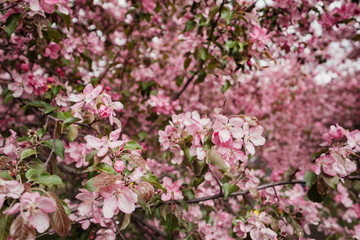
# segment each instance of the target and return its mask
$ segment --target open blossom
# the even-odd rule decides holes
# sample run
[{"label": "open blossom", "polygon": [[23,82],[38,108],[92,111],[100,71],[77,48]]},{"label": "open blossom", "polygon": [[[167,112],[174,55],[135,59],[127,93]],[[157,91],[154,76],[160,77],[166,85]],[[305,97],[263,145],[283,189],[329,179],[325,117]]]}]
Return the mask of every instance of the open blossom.
[{"label": "open blossom", "polygon": [[24,191],[24,186],[20,183],[16,181],[12,180],[8,181],[0,178],[0,210],[2,207],[6,197],[15,198],[13,199],[18,199],[23,191]]},{"label": "open blossom", "polygon": [[243,123],[244,125],[244,120],[240,118],[231,118],[229,119],[225,116],[220,114],[218,115],[217,115],[214,123],[213,126],[214,133],[213,134],[213,141],[215,144],[224,143],[230,141],[232,137],[236,139],[241,139],[244,135],[244,130],[242,129]]},{"label": "open blossom", "polygon": [[345,129],[344,129],[340,126],[337,124],[336,126],[332,125],[331,124],[329,132],[323,134],[322,137],[325,142],[324,141],[323,145],[330,145],[333,139],[338,140],[342,138],[346,133]]},{"label": "open blossom", "polygon": [[23,92],[30,94],[33,92],[33,88],[32,87],[29,83],[29,80],[27,76],[25,75],[21,75],[13,71],[12,76],[15,82],[10,83],[8,86],[9,90],[13,91],[13,97],[17,98],[21,96],[22,96]]},{"label": "open blossom", "polygon": [[72,94],[69,96],[69,100],[73,102],[75,102],[77,103],[73,105],[72,108],[80,108],[84,106],[84,105],[88,105],[92,103],[100,94],[102,90],[102,88],[100,85],[95,88],[91,85],[93,84],[89,84],[83,89],[83,93],[76,94]]},{"label": "open blossom", "polygon": [[84,136],[87,143],[86,146],[90,149],[94,149],[99,150],[97,154],[97,156],[102,157],[110,150],[108,149],[113,149],[119,147],[124,144],[124,141],[120,140],[118,140],[121,132],[121,128],[111,132],[109,136],[110,137],[104,136],[101,139],[91,135]]},{"label": "open blossom", "polygon": [[28,220],[31,225],[40,233],[42,233],[49,228],[49,220],[48,213],[53,213],[56,209],[56,204],[55,200],[47,197],[43,197],[37,192],[32,193],[26,192],[20,197],[20,203],[17,203],[12,207],[3,213],[12,215],[22,210],[22,215],[24,219]]},{"label": "open blossom", "polygon": [[255,26],[255,28],[253,30],[249,35],[251,37],[251,41],[255,42],[256,41],[260,41],[258,42],[265,43],[267,41],[268,37],[266,34],[266,32],[267,32],[265,28],[261,28],[257,26]]},{"label": "open blossom", "polygon": [[96,232],[96,236],[95,240],[115,240],[116,238],[116,234],[110,229],[100,229]]},{"label": "open blossom", "polygon": [[245,225],[245,223],[244,222],[240,220],[235,220],[236,224],[233,229],[233,230],[236,234],[237,236],[241,238],[241,239],[246,238],[247,234],[251,229],[252,227],[249,225]]},{"label": "open blossom", "polygon": [[99,208],[98,207],[98,202],[95,200],[98,198],[99,194],[96,192],[89,192],[88,190],[84,189],[79,189],[80,193],[76,195],[76,198],[82,201],[83,202],[79,204],[78,209],[80,215],[86,217],[90,217],[94,218],[95,222],[99,223],[101,219],[101,213]]},{"label": "open blossom", "polygon": [[243,128],[245,133],[244,142],[245,148],[249,153],[253,155],[255,154],[255,150],[254,146],[259,146],[264,144],[265,142],[265,138],[261,136],[264,129],[263,127],[259,125],[254,127],[249,128],[249,124],[246,122],[245,121]]},{"label": "open blossom", "polygon": [[137,195],[122,182],[118,180],[113,184],[106,187],[100,188],[99,193],[105,198],[104,202],[103,211],[104,217],[109,218],[113,217],[117,209],[127,214],[131,214],[135,209],[135,205],[137,202]]},{"label": "open blossom", "polygon": [[168,177],[164,177],[163,180],[163,184],[165,185],[167,192],[162,194],[160,198],[164,201],[168,201],[171,199],[175,200],[179,200],[183,199],[183,197],[180,187],[182,185],[183,181],[181,178],[173,183],[171,179]]},{"label": "open blossom", "polygon": [[0,153],[2,153],[9,156],[10,155],[14,154],[17,148],[16,145],[16,137],[17,133],[11,129],[8,130],[11,132],[11,136],[10,136],[6,139],[5,144],[3,147],[0,147]]},{"label": "open blossom", "polygon": [[114,117],[116,116],[116,112],[114,111],[119,111],[123,109],[124,108],[122,103],[120,102],[113,102],[111,98],[108,94],[104,94],[104,96],[102,99],[102,100],[104,104],[100,106],[99,110],[98,111],[100,115],[103,118],[107,118],[108,116],[110,124],[113,125],[114,121]]},{"label": "open blossom", "polygon": [[360,152],[360,131],[358,130],[356,130],[351,132],[346,135],[347,137],[347,144],[353,149],[358,152]]},{"label": "open blossom", "polygon": [[174,110],[180,110],[179,100],[172,101],[171,102],[170,97],[166,96],[163,91],[161,91],[156,95],[158,96],[151,95],[149,101],[148,99],[147,104],[154,108],[154,110],[158,115],[163,114],[167,115],[168,114],[174,114]]},{"label": "open blossom", "polygon": [[53,59],[57,59],[58,57],[58,53],[60,50],[61,49],[59,45],[55,43],[51,43],[45,48],[45,52],[44,50],[43,54],[45,57],[49,57]]}]

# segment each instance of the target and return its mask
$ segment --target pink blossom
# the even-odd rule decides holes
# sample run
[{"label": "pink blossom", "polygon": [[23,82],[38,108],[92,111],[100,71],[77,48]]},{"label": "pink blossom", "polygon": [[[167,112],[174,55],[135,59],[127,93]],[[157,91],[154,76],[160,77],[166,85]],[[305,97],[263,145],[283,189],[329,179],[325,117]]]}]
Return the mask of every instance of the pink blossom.
[{"label": "pink blossom", "polygon": [[214,123],[213,126],[214,133],[213,134],[213,140],[214,144],[225,143],[232,140],[231,137],[238,139],[241,139],[244,135],[244,130],[242,129],[243,123],[244,125],[244,120],[240,118],[231,118],[229,119],[223,115],[218,114],[220,115],[217,115]]},{"label": "pink blossom", "polygon": [[100,229],[96,232],[96,236],[95,240],[115,240],[116,238],[116,234],[110,229]]},{"label": "pink blossom", "polygon": [[248,35],[251,37],[251,41],[256,42],[254,41],[258,41],[262,43],[265,43],[269,37],[266,34],[267,30],[265,28],[261,28],[257,26],[255,26],[255,27],[251,33]]},{"label": "pink blossom", "polygon": [[360,131],[358,130],[356,130],[351,132],[346,135],[347,139],[347,144],[355,151],[359,152],[360,150]]},{"label": "pink blossom", "polygon": [[84,189],[79,189],[80,193],[76,195],[76,198],[82,201],[83,202],[79,204],[78,209],[80,215],[86,217],[93,217],[96,223],[99,223],[101,219],[101,213],[99,208],[98,207],[98,202],[95,200],[98,198],[99,194],[96,192],[89,192],[88,190]]},{"label": "pink blossom", "polygon": [[37,192],[32,193],[26,192],[21,196],[20,203],[17,203],[12,207],[3,213],[13,215],[21,210],[23,218],[27,219],[32,226],[40,233],[45,232],[49,227],[49,220],[48,213],[53,213],[56,209],[56,204],[55,200],[47,197],[43,197]]},{"label": "pink blossom", "polygon": [[173,183],[171,179],[168,177],[164,177],[163,180],[163,184],[165,185],[167,192],[162,194],[161,197],[162,201],[168,201],[171,199],[175,200],[179,200],[183,199],[183,197],[180,187],[182,185],[183,181],[181,178]]},{"label": "pink blossom", "polygon": [[264,129],[263,127],[259,125],[254,127],[249,128],[249,125],[246,121],[243,126],[244,131],[245,133],[244,142],[245,148],[249,153],[253,155],[255,154],[255,150],[254,146],[259,146],[264,144],[265,142],[265,138],[261,136]]},{"label": "pink blossom", "polygon": [[245,225],[245,223],[244,222],[240,220],[236,220],[235,222],[236,224],[233,229],[233,230],[236,234],[238,237],[242,238],[246,238],[247,234],[247,232],[249,232],[250,231],[252,227],[250,226]]},{"label": "pink blossom", "polygon": [[58,51],[60,51],[60,49],[61,49],[59,45],[55,43],[51,43],[45,48],[45,52],[43,52],[43,54],[45,57],[49,57],[53,59],[57,59],[58,57]]},{"label": "pink blossom", "polygon": [[99,150],[97,154],[97,156],[102,157],[110,150],[108,149],[114,149],[124,144],[124,141],[120,140],[118,140],[121,132],[121,128],[111,132],[109,136],[110,137],[104,136],[100,139],[94,136],[90,135],[85,136],[85,139],[87,143],[86,146],[90,149],[94,149]]},{"label": "pink blossom", "polygon": [[331,124],[329,132],[323,134],[322,137],[324,141],[325,141],[323,145],[330,145],[333,139],[338,140],[346,134],[346,132],[342,127],[337,124],[336,126],[332,125]]},{"label": "pink blossom", "polygon": [[17,148],[16,143],[16,137],[17,133],[11,129],[8,130],[11,132],[11,136],[10,136],[6,139],[5,144],[4,146],[0,148],[0,153],[2,153],[8,156],[14,154]]},{"label": "pink blossom", "polygon": [[98,97],[102,90],[102,88],[100,85],[95,88],[91,85],[93,84],[89,84],[83,89],[83,93],[77,94],[72,94],[69,96],[69,100],[73,102],[76,102],[76,104],[71,107],[74,108],[80,108],[84,106],[84,105],[88,105],[92,103]]},{"label": "pink blossom", "polygon": [[119,111],[123,109],[124,108],[122,103],[120,102],[112,102],[112,101],[111,97],[107,94],[104,94],[104,96],[102,99],[104,105],[101,105],[99,111],[100,115],[104,118],[105,117],[109,117],[109,121],[111,125],[113,125],[114,119],[114,118],[116,115],[116,111]]},{"label": "pink blossom", "polygon": [[104,197],[104,201],[103,212],[105,218],[110,218],[114,215],[116,210],[118,209],[123,212],[127,214],[131,214],[135,209],[135,203],[137,203],[137,196],[132,190],[125,186],[125,185],[122,181],[118,181],[115,183],[103,188],[100,188],[99,193]]},{"label": "pink blossom", "polygon": [[27,76],[25,75],[19,75],[18,73],[14,72],[13,71],[12,76],[15,82],[10,83],[8,86],[9,90],[13,91],[13,97],[17,98],[21,96],[25,90],[25,93],[31,94],[33,90],[33,88],[29,85],[29,81]]},{"label": "pink blossom", "polygon": [[10,197],[16,199],[18,199],[23,191],[24,191],[24,186],[20,183],[16,181],[12,180],[8,181],[0,178],[0,210],[2,207],[6,197]]},{"label": "pink blossom", "polygon": [[125,164],[124,162],[120,160],[116,160],[114,164],[114,168],[116,172],[117,171],[119,173],[123,172],[123,171],[125,168]]}]

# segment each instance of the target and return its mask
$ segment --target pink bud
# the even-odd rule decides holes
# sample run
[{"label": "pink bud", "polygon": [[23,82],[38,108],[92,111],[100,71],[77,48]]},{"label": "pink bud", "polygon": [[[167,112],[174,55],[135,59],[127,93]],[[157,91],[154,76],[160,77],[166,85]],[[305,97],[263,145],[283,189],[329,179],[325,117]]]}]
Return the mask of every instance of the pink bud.
[{"label": "pink bud", "polygon": [[30,68],[28,64],[23,63],[22,65],[21,63],[21,69],[25,71],[26,72],[30,71]]},{"label": "pink bud", "polygon": [[48,77],[47,80],[48,83],[52,83],[56,81],[55,80],[53,77]]},{"label": "pink bud", "polygon": [[114,164],[114,168],[116,172],[120,173],[124,170],[125,166],[125,163],[123,161],[117,160],[116,160]]},{"label": "pink bud", "polygon": [[251,61],[251,60],[250,58],[247,62],[247,65],[250,67],[254,66],[253,65]]},{"label": "pink bud", "polygon": [[112,89],[108,86],[106,86],[105,89],[106,91],[110,91]]},{"label": "pink bud", "polygon": [[56,70],[57,73],[61,73],[62,72],[61,68],[58,67]]}]

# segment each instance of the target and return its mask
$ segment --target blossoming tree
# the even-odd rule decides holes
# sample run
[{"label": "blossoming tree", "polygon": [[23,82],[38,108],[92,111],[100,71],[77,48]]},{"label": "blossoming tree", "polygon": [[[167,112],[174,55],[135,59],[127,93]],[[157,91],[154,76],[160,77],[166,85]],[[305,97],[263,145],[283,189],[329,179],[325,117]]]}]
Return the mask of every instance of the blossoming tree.
[{"label": "blossoming tree", "polygon": [[0,94],[0,239],[93,239],[100,240],[123,239],[258,239],[342,239],[360,239],[359,167],[360,137],[360,71],[359,67],[360,13],[359,1],[274,0],[270,1],[241,0],[186,0],[182,1],[158,0],[92,0],[0,0]]}]

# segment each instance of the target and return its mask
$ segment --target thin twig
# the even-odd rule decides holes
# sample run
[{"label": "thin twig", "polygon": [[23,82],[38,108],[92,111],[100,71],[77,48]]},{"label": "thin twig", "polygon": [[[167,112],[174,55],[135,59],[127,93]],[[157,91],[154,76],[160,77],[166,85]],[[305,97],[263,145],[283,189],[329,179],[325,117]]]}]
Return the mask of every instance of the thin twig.
[{"label": "thin twig", "polygon": [[209,165],[209,170],[212,175],[216,181],[218,185],[220,190],[219,189],[219,194],[222,194],[222,186],[218,179],[217,178],[212,171]]},{"label": "thin twig", "polygon": [[274,186],[272,187],[275,193],[276,199],[277,197],[278,202],[280,202],[280,200],[278,196],[277,192]]},{"label": "thin twig", "polygon": [[165,233],[157,229],[151,225],[144,221],[143,221],[141,217],[136,214],[133,213],[132,216],[136,221],[140,222],[140,223],[148,228],[156,234],[157,235],[165,238],[168,236]]},{"label": "thin twig", "polygon": [[55,124],[53,133],[53,137],[52,148],[48,158],[44,164],[46,168],[50,160],[53,153],[54,153],[55,147],[56,133],[57,129],[57,125],[58,121],[56,120],[55,119]]}]

